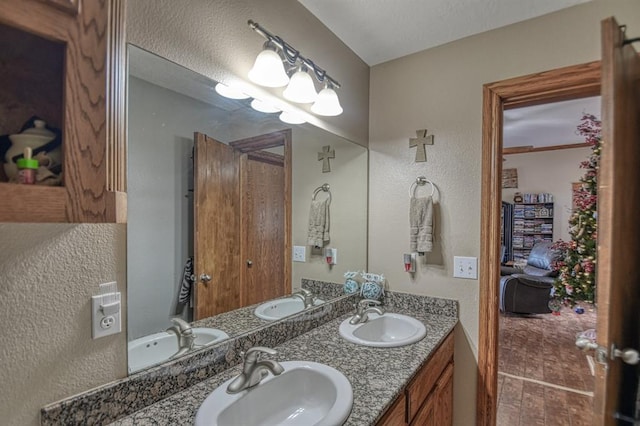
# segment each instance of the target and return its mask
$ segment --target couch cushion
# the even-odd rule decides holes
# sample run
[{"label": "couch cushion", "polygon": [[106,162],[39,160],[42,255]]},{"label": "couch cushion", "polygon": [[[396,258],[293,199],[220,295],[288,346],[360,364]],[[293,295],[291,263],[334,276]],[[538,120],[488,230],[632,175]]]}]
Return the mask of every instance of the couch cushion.
[{"label": "couch cushion", "polygon": [[527,265],[544,270],[552,270],[552,264],[561,257],[562,253],[560,250],[554,249],[552,248],[553,242],[542,242],[536,244],[532,249],[527,260]]}]

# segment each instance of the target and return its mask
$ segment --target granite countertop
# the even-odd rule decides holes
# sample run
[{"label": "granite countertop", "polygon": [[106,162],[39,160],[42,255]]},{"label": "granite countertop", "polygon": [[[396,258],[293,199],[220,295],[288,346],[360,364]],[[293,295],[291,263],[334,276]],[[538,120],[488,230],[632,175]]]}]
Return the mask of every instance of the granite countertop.
[{"label": "granite countertop", "polygon": [[[351,413],[344,425],[358,426],[374,424],[391,404],[422,364],[426,361],[437,346],[453,329],[457,322],[455,317],[429,314],[416,311],[412,309],[394,309],[389,311],[410,315],[420,320],[425,324],[427,331],[426,337],[417,343],[397,348],[376,348],[357,345],[349,342],[340,337],[338,330],[340,324],[348,315],[329,322],[276,347],[278,354],[273,358],[279,361],[300,360],[319,362],[333,367],[342,372],[352,383],[354,401]],[[218,386],[241,372],[241,365],[238,365],[115,422],[111,425],[160,425],[193,424],[197,410],[206,397]]]}]

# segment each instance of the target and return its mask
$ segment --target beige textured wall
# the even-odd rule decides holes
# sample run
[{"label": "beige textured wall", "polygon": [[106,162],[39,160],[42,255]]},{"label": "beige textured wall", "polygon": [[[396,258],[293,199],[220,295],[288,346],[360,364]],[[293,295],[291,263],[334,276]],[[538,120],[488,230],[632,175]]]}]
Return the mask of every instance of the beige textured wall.
[{"label": "beige textured wall", "polygon": [[[371,75],[370,110],[370,173],[369,266],[387,274],[391,290],[459,299],[461,324],[456,335],[456,367],[454,384],[456,425],[474,425],[477,364],[478,324],[478,281],[452,278],[453,255],[480,257],[480,211],[482,84],[503,79],[600,59],[600,20],[614,14],[623,23],[628,24],[629,34],[640,34],[640,3],[636,0],[596,0],[586,4],[468,38],[373,67]],[[436,217],[437,251],[421,261],[414,279],[402,270],[401,255],[408,250],[408,188],[417,175],[424,175],[439,186],[439,212]],[[408,138],[415,136],[415,130],[425,128],[435,135],[435,145],[427,147],[428,163],[413,163],[415,149],[409,150]]]},{"label": "beige textured wall", "polygon": [[265,99],[272,93],[280,93],[281,89],[269,90],[250,84],[246,76],[265,40],[248,27],[247,20],[252,19],[274,34],[278,35],[324,69],[343,86],[338,92],[345,113],[337,117],[320,119],[314,116],[309,117],[314,124],[366,146],[368,139],[368,113],[369,67],[361,60],[296,0],[136,0],[128,2],[127,14],[131,24],[127,26],[127,39],[132,43],[218,81],[229,83],[238,82],[238,77],[244,80],[249,94],[258,95]]},{"label": "beige textured wall", "polygon": [[528,193],[538,193],[547,192],[554,195],[554,240],[562,239],[567,242],[571,239],[568,230],[568,222],[571,215],[572,192],[571,187],[571,182],[578,182],[580,177],[584,174],[584,169],[579,168],[580,162],[586,160],[591,152],[591,148],[576,148],[572,149],[526,153],[509,155],[504,157],[503,168],[516,168],[518,173],[518,188],[506,188],[502,190],[503,200],[512,203],[515,192]]},{"label": "beige textured wall", "polygon": [[[46,404],[119,378],[126,376],[126,332],[95,340],[91,340],[91,296],[98,293],[99,283],[117,280],[121,292],[125,293],[126,225],[0,224],[0,298],[2,305],[0,312],[0,413],[1,424],[9,426],[39,425],[39,409]],[[127,314],[125,302],[122,313]],[[126,317],[123,326],[126,330]]]}]

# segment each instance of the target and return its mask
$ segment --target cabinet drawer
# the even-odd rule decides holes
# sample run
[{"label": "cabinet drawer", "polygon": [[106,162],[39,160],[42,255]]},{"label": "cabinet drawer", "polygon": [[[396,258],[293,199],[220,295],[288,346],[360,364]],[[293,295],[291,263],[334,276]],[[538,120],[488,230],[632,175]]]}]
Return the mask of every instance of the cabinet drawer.
[{"label": "cabinet drawer", "polygon": [[427,397],[431,392],[446,366],[452,361],[454,348],[454,344],[453,333],[450,333],[424,367],[418,373],[407,387],[406,391],[407,395],[407,405],[408,419],[411,422]]}]

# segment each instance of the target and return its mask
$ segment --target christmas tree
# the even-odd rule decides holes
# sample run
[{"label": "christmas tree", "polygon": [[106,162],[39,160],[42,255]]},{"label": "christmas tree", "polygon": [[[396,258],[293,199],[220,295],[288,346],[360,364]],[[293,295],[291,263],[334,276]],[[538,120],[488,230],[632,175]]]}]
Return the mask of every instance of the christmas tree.
[{"label": "christmas tree", "polygon": [[555,290],[555,297],[561,301],[572,306],[580,301],[595,302],[596,284],[597,218],[597,174],[601,152],[601,123],[594,115],[585,114],[582,118],[582,122],[577,128],[579,134],[585,137],[585,142],[591,146],[591,152],[587,160],[581,162],[580,167],[586,170],[580,181],[581,185],[574,195],[575,208],[569,220],[571,241],[567,242],[561,240],[555,244],[556,248],[562,251],[563,255],[555,265],[559,274],[554,284]]}]

